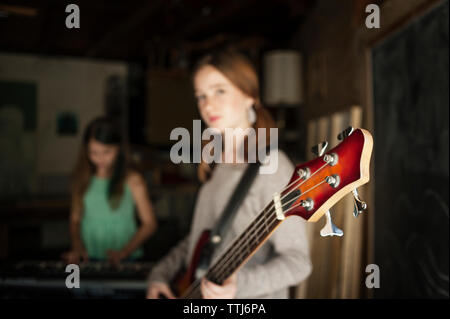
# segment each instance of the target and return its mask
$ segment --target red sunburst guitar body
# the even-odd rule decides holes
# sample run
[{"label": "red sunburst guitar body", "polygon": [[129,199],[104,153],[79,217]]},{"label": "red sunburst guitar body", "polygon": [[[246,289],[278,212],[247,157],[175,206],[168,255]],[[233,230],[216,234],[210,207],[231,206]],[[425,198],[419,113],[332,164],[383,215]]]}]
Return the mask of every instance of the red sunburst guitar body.
[{"label": "red sunburst guitar body", "polygon": [[202,233],[198,241],[197,241],[193,256],[188,269],[182,269],[172,281],[171,288],[175,295],[180,296],[186,291],[187,291],[189,287],[195,280],[195,275],[200,259],[203,250],[209,241],[210,237],[210,231],[205,229]]}]

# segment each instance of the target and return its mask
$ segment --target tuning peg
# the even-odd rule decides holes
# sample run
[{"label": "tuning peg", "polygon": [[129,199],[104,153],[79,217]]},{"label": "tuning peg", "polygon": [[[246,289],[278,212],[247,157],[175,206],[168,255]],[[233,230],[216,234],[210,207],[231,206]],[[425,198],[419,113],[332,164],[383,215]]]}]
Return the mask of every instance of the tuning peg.
[{"label": "tuning peg", "polygon": [[340,133],[339,133],[337,137],[339,141],[340,140],[343,140],[349,136],[354,130],[355,129],[351,126],[348,127]]},{"label": "tuning peg", "polygon": [[343,236],[343,231],[334,225],[331,218],[331,214],[329,210],[327,210],[327,211],[325,214],[326,218],[326,222],[325,226],[321,229],[320,234],[322,237],[331,236]]},{"label": "tuning peg", "polygon": [[353,215],[355,218],[359,216],[363,211],[367,209],[367,205],[366,202],[362,201],[359,196],[358,190],[356,189],[353,190],[354,204],[354,208]]},{"label": "tuning peg", "polygon": [[328,142],[326,141],[324,141],[312,147],[311,150],[315,155],[320,157],[321,156],[323,155],[328,145]]}]

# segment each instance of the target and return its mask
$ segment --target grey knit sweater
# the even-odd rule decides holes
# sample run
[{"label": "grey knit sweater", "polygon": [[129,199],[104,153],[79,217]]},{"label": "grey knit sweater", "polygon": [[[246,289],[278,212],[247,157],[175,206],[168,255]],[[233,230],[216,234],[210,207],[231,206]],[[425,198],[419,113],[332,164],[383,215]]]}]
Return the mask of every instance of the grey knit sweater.
[{"label": "grey knit sweater", "polygon": [[[312,267],[309,256],[308,245],[305,227],[305,222],[301,217],[294,216],[285,219],[268,240],[238,272],[237,280],[238,286],[236,298],[288,298],[288,287],[299,283],[310,274]],[[191,226],[190,233],[161,260],[154,267],[148,277],[148,282],[156,281],[168,283],[182,266],[188,266],[195,249],[197,241],[204,230],[213,228],[245,170],[247,164],[217,164],[209,181],[202,186],[199,192]],[[216,251],[212,259],[214,261],[253,220],[272,199],[274,193],[279,192],[286,186],[293,172],[294,167],[283,151],[278,151],[278,170],[273,174],[258,174],[253,183],[221,245]]]}]

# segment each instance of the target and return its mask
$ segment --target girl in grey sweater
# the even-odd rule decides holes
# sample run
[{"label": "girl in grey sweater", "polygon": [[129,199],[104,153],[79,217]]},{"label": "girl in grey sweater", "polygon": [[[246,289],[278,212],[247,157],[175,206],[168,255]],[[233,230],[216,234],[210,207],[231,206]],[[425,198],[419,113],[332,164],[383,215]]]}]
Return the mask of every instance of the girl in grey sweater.
[{"label": "girl in grey sweater", "polygon": [[[257,142],[260,129],[265,129],[267,146],[271,141],[269,128],[275,126],[268,112],[260,105],[259,98],[258,78],[251,64],[244,56],[230,52],[223,52],[213,55],[208,55],[199,62],[194,70],[193,77],[194,87],[200,113],[207,126],[222,135],[228,129],[242,129],[255,128]],[[299,283],[309,275],[312,269],[309,254],[304,221],[299,217],[294,216],[287,219],[277,228],[269,239],[249,260],[246,264],[220,285],[214,283],[203,278],[201,282],[201,293],[203,298],[288,298],[288,287]],[[248,159],[250,142],[246,148],[244,136],[230,147],[225,146],[221,163],[216,163],[213,170],[203,159],[198,170],[199,177],[204,183],[200,189],[189,234],[162,259],[152,270],[148,279],[147,298],[157,298],[161,294],[169,298],[175,297],[169,286],[170,281],[182,267],[187,267],[192,258],[197,241],[204,230],[214,228],[225,206],[246,168],[247,164],[239,164],[238,156],[242,153],[235,151],[243,149],[244,160]],[[212,257],[212,264],[245,229],[271,200],[275,192],[279,192],[287,185],[295,167],[283,152],[277,151],[275,159],[270,155],[270,161],[275,160],[275,168],[270,174],[258,174],[249,190],[224,238]],[[234,161],[228,161],[227,150],[231,150]],[[265,166],[274,164],[270,162],[261,166],[260,171]]]}]

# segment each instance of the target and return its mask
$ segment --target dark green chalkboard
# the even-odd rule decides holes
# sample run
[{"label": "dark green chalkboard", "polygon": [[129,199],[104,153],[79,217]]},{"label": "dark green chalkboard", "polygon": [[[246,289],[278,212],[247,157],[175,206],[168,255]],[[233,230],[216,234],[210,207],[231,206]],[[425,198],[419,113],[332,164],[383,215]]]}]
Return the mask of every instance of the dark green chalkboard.
[{"label": "dark green chalkboard", "polygon": [[445,1],[373,49],[373,65],[375,128],[374,136],[375,148],[375,263],[381,268],[380,287],[373,292],[376,298],[449,298],[449,292],[449,90],[449,28],[448,1]]}]

